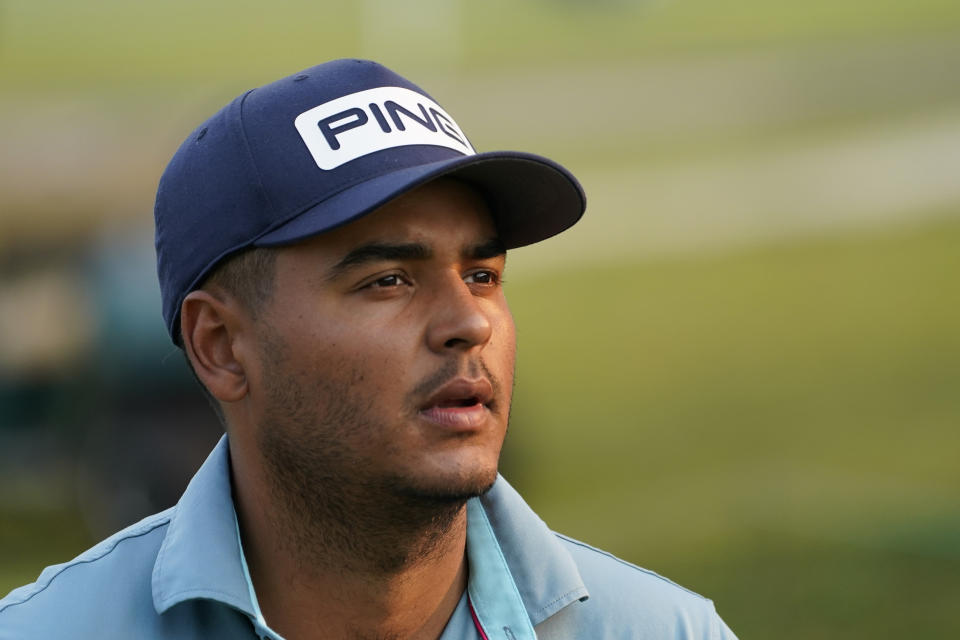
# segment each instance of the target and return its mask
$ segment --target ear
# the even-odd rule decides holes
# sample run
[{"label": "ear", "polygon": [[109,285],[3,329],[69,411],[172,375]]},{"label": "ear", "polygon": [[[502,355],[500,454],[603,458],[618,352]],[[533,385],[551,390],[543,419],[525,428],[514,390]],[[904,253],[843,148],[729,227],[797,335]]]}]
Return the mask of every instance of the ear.
[{"label": "ear", "polygon": [[216,296],[205,290],[194,290],[187,295],[181,307],[181,331],[184,348],[197,376],[213,397],[223,402],[237,402],[246,396],[248,390],[246,373],[235,341],[243,325],[244,317],[235,302],[228,298],[224,299]]}]

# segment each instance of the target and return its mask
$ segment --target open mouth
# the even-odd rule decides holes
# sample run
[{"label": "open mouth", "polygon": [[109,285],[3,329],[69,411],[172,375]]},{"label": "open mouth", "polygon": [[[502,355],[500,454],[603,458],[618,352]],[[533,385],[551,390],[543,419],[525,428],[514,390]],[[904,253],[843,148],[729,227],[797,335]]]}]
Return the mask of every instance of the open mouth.
[{"label": "open mouth", "polygon": [[493,387],[487,379],[469,380],[460,378],[452,381],[442,387],[427,400],[420,410],[420,415],[428,421],[447,427],[469,429],[481,426],[488,417],[493,397]]},{"label": "open mouth", "polygon": [[475,396],[465,397],[466,398],[448,400],[440,402],[436,407],[443,408],[471,407],[480,404],[482,404],[479,398]]}]

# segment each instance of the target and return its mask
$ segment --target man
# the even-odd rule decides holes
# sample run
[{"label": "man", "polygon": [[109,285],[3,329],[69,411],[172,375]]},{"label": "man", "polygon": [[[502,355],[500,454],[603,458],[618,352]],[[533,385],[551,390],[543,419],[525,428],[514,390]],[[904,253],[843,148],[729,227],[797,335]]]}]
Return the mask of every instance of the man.
[{"label": "man", "polygon": [[66,564],[46,569],[36,583],[14,591],[0,603],[0,638],[241,638],[330,639],[733,638],[709,602],[658,576],[548,530],[496,471],[511,405],[515,330],[501,285],[506,250],[545,239],[576,223],[585,208],[584,195],[573,176],[550,160],[517,152],[476,153],[454,119],[416,86],[374,62],[333,61],[246,93],[209,119],[183,143],[161,179],[155,208],[158,268],[167,328],[220,413],[227,432],[174,508],[136,523]]}]

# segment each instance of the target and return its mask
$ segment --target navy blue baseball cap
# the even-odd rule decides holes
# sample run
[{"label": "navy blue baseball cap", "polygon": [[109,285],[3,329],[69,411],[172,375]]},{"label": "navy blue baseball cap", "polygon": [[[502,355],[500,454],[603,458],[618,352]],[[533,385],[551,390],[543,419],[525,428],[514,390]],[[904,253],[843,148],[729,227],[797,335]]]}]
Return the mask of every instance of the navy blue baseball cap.
[{"label": "navy blue baseball cap", "polygon": [[535,243],[567,229],[583,215],[586,195],[573,175],[559,164],[537,155],[511,151],[477,153],[454,119],[423,90],[380,64],[363,60],[339,60],[325,63],[242,94],[207,120],[182,143],[160,179],[155,206],[157,264],[165,323],[174,342],[180,344],[179,318],[182,302],[222,260],[244,249],[293,243],[350,222],[418,186],[440,176],[454,176],[476,187],[488,200],[500,238],[508,249]]}]

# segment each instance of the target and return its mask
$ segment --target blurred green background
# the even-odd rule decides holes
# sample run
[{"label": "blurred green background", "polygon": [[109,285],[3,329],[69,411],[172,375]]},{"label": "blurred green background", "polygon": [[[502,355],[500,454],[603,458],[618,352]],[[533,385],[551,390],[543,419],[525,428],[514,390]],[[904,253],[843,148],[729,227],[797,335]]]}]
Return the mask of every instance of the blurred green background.
[{"label": "blurred green background", "polygon": [[153,191],[163,167],[182,138],[208,114],[241,91],[332,57],[374,57],[418,81],[454,115],[479,149],[516,148],[551,156],[581,176],[591,202],[584,221],[562,237],[511,254],[507,288],[519,327],[518,389],[503,470],[548,523],[706,594],[741,638],[958,637],[960,589],[960,430],[960,4],[954,0],[762,2],[758,0],[548,0],[303,2],[4,0],[0,5],[0,489],[0,594],[35,577],[44,565],[66,560],[117,526],[171,503],[219,430],[163,332],[151,255]]}]

